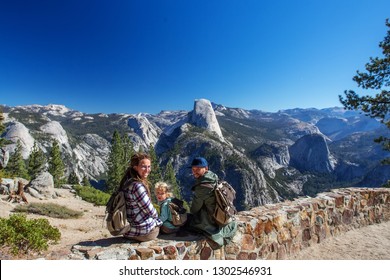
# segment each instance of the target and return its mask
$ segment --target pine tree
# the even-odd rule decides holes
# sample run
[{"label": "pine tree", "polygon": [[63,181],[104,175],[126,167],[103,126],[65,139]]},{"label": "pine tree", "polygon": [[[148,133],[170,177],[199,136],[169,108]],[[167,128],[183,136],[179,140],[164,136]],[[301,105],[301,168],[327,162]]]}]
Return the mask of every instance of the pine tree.
[{"label": "pine tree", "polygon": [[149,155],[151,159],[151,172],[148,177],[148,181],[150,182],[151,186],[152,190],[153,189],[156,183],[160,181],[162,181],[162,174],[158,159],[153,144],[150,144],[149,149]]},{"label": "pine tree", "polygon": [[76,172],[73,170],[72,170],[69,175],[68,178],[68,184],[77,185],[81,184],[80,183],[79,178],[77,176]]},{"label": "pine tree", "polygon": [[83,186],[90,187],[91,185],[89,180],[86,174],[83,178],[82,183]]},{"label": "pine tree", "polygon": [[119,186],[121,180],[125,170],[125,164],[127,164],[123,162],[124,155],[122,139],[118,131],[114,131],[112,140],[110,153],[108,161],[108,168],[107,189],[110,194]]},{"label": "pine tree", "polygon": [[64,181],[65,166],[62,160],[61,153],[58,141],[54,139],[52,143],[52,148],[50,152],[49,165],[49,170],[48,168],[49,173],[53,176],[54,184],[55,187],[59,187]]},{"label": "pine tree", "polygon": [[19,141],[18,139],[14,153],[11,155],[8,164],[6,168],[6,170],[11,176],[24,178],[29,179],[29,178],[25,162],[22,156],[22,147],[20,139]]},{"label": "pine tree", "polygon": [[130,162],[131,158],[134,153],[134,149],[133,144],[127,134],[125,134],[122,136],[123,154],[123,171],[124,173],[126,169]]},{"label": "pine tree", "polygon": [[[357,71],[357,75],[352,78],[362,89],[382,90],[374,96],[368,95],[360,96],[352,90],[345,91],[345,99],[340,94],[339,99],[346,109],[351,110],[361,110],[368,116],[379,120],[386,125],[389,130],[390,128],[390,120],[389,116],[390,110],[390,93],[388,89],[390,85],[390,22],[388,18],[385,23],[388,28],[387,35],[382,42],[379,43],[379,47],[382,48],[383,58],[370,58],[370,62],[365,65],[366,72]],[[381,136],[374,141],[382,143],[384,150],[390,150],[390,138]],[[390,163],[390,159],[386,159],[385,163]]]},{"label": "pine tree", "polygon": [[46,160],[45,156],[42,150],[38,147],[38,143],[35,141],[31,152],[29,157],[28,164],[28,173],[32,179],[33,178],[34,178],[45,168]]},{"label": "pine tree", "polygon": [[176,178],[171,159],[168,163],[166,166],[166,167],[164,175],[164,181],[172,187],[172,191],[174,196],[177,198],[182,199],[181,190],[181,189]]}]

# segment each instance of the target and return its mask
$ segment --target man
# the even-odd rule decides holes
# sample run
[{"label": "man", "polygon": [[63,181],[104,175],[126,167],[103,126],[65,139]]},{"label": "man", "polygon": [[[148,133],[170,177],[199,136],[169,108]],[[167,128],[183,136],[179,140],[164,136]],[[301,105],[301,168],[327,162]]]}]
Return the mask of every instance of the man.
[{"label": "man", "polygon": [[218,177],[216,174],[209,170],[207,160],[201,157],[195,157],[191,164],[192,173],[196,181],[195,185],[192,187],[193,195],[190,211],[192,217],[189,223],[189,228],[202,233],[207,237],[210,245],[214,250],[230,242],[234,235],[237,229],[237,223],[234,221],[223,227],[216,224],[213,218],[213,214],[216,204],[216,200],[214,192],[214,189],[218,181]]}]

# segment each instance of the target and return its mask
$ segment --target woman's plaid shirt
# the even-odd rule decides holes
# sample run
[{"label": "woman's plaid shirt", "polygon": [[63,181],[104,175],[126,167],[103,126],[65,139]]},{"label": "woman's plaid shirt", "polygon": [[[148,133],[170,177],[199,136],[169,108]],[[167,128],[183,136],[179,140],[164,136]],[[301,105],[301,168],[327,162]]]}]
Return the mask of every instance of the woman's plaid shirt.
[{"label": "woman's plaid shirt", "polygon": [[130,185],[128,189],[125,193],[127,213],[127,219],[130,224],[130,230],[126,233],[124,235],[129,237],[134,236],[146,235],[154,228],[157,226],[161,226],[162,224],[161,220],[158,218],[158,214],[152,203],[150,198],[144,185],[140,182],[135,182]]}]

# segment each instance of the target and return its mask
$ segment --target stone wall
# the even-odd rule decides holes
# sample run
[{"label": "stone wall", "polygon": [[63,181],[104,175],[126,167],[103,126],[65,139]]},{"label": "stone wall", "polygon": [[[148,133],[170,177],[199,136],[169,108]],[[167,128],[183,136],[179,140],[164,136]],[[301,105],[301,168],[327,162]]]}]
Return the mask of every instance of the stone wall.
[{"label": "stone wall", "polygon": [[237,218],[239,229],[232,242],[221,249],[212,250],[205,239],[195,236],[166,236],[153,241],[141,243],[132,243],[122,238],[113,238],[80,244],[73,246],[72,253],[67,256],[68,259],[124,259],[145,260],[149,259],[162,260],[193,260],[224,259],[228,260],[277,259],[285,259],[296,254],[301,250],[321,242],[327,238],[331,238],[352,229],[390,220],[390,189],[379,188],[373,189],[350,188],[333,190],[331,192],[318,194],[316,198],[299,198],[292,201],[258,207],[254,208],[249,211],[240,212]]}]

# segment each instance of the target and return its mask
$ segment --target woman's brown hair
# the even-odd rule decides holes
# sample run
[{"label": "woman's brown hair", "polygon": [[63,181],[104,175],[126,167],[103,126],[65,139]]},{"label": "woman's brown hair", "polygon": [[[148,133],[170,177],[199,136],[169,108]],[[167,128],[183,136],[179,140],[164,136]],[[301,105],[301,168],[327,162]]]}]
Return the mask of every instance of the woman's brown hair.
[{"label": "woman's brown hair", "polygon": [[149,155],[145,153],[135,153],[131,158],[130,163],[120,183],[120,187],[123,188],[126,182],[130,179],[134,181],[138,181],[143,183],[147,191],[149,196],[150,196],[150,194],[149,183],[147,179],[142,179],[140,178],[138,173],[134,168],[134,167],[139,165],[140,161],[144,160],[142,159],[147,159],[151,161],[151,159]]}]

